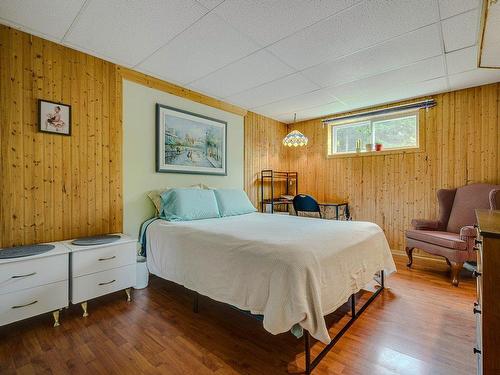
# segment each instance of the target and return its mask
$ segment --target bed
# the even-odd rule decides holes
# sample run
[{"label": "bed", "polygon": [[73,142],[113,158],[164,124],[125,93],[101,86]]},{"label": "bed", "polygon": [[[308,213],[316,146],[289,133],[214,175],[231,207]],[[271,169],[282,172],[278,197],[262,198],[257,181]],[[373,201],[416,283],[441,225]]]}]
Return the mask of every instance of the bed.
[{"label": "bed", "polygon": [[[146,232],[146,247],[148,268],[152,274],[184,286],[198,293],[256,315],[262,315],[264,328],[274,335],[291,330],[299,337],[304,332],[306,351],[306,372],[310,373],[321,358],[311,361],[309,350],[309,335],[326,344],[324,356],[340,337],[330,338],[324,317],[351,299],[352,315],[349,326],[383,288],[384,277],[395,271],[395,265],[383,231],[375,224],[367,222],[323,220],[303,217],[256,213],[192,221],[171,222],[164,220],[156,220],[148,225]],[[380,287],[366,304],[356,314],[354,295],[373,279],[377,273]]]}]

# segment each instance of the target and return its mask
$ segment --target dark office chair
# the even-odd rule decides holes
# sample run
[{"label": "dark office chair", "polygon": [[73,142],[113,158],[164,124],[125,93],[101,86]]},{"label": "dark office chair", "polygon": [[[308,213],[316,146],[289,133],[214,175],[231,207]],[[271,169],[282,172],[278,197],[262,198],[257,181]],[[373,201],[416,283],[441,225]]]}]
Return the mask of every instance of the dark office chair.
[{"label": "dark office chair", "polygon": [[299,212],[316,212],[319,214],[319,218],[322,218],[320,207],[318,203],[312,196],[304,194],[299,194],[294,197],[293,202],[293,206],[296,214],[298,217]]}]

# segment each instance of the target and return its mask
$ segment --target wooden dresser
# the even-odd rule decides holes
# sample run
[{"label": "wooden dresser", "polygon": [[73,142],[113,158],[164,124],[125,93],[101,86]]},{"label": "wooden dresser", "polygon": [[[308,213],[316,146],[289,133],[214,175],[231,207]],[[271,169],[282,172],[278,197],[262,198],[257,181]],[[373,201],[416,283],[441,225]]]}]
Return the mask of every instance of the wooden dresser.
[{"label": "wooden dresser", "polygon": [[476,241],[477,255],[477,270],[474,274],[477,278],[477,301],[474,305],[474,311],[476,318],[476,346],[474,350],[477,357],[478,374],[491,375],[500,375],[500,210],[476,210],[479,234]]}]

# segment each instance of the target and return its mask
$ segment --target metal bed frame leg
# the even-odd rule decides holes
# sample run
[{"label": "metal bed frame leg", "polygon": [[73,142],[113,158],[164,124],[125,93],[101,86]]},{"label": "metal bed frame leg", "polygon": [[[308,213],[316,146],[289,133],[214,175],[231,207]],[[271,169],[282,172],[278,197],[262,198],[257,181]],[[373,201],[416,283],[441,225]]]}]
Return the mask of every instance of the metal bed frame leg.
[{"label": "metal bed frame leg", "polygon": [[351,297],[351,317],[355,317],[356,315],[356,298],[355,294],[352,294]]},{"label": "metal bed frame leg", "polygon": [[310,375],[312,371],[329,352],[342,337],[357,319],[373,301],[385,288],[385,279],[384,270],[381,269],[379,282],[380,286],[361,307],[356,314],[356,299],[355,294],[352,294],[350,298],[351,306],[351,318],[323,350],[311,361],[311,355],[310,351],[311,347],[310,340],[310,335],[308,331],[304,329],[305,360],[305,374]]},{"label": "metal bed frame leg", "polygon": [[305,352],[305,365],[306,369],[305,370],[305,374],[310,375],[311,371],[311,364],[310,345],[310,335],[308,331],[304,330],[304,334]]},{"label": "metal bed frame leg", "polygon": [[193,311],[194,313],[198,313],[199,309],[199,294],[196,292],[194,292],[193,307]]}]

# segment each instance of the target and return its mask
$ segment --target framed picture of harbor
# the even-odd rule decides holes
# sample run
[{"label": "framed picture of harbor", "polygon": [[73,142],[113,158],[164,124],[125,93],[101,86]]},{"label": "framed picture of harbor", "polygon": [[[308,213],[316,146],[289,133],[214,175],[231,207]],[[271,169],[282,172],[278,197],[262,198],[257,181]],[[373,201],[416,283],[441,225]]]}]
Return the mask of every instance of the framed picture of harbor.
[{"label": "framed picture of harbor", "polygon": [[185,173],[215,175],[227,175],[227,162],[226,157],[227,143],[227,123],[223,121],[156,103],[156,171],[163,173]]}]

